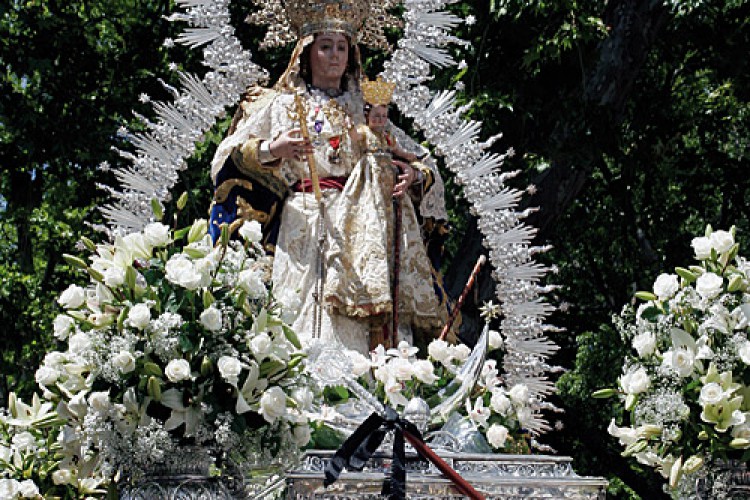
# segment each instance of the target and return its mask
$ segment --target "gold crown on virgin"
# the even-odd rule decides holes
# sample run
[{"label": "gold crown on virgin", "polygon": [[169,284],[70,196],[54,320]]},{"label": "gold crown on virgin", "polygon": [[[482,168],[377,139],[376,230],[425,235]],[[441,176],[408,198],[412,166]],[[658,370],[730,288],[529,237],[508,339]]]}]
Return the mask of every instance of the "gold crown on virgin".
[{"label": "gold crown on virgin", "polygon": [[300,38],[313,34],[329,32],[346,34],[354,43],[362,43],[371,47],[386,50],[391,50],[383,31],[387,28],[401,26],[400,20],[387,11],[399,5],[402,0],[253,0],[260,9],[248,16],[247,21],[254,24],[267,25],[268,30],[260,48],[267,48],[289,44]]},{"label": "gold crown on virgin", "polygon": [[379,75],[376,80],[363,80],[360,84],[361,89],[365,102],[375,106],[387,106],[391,101],[396,84],[394,83],[383,80]]}]

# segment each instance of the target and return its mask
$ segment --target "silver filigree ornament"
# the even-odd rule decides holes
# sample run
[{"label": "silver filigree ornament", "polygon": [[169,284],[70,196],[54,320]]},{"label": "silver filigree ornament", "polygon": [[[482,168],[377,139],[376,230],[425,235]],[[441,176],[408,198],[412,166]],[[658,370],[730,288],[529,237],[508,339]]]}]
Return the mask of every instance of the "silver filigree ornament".
[{"label": "silver filigree ornament", "polygon": [[[433,92],[426,85],[432,78],[431,67],[442,68],[456,65],[448,50],[451,45],[465,46],[466,42],[452,35],[450,31],[466,21],[443,9],[457,0],[381,0],[370,3],[369,16],[359,41],[385,49],[381,28],[402,23],[388,12],[394,6],[403,7],[403,34],[386,63],[381,77],[396,84],[394,102],[404,116],[410,118],[455,176],[478,219],[492,266],[503,317],[500,328],[508,349],[503,359],[503,378],[507,386],[526,384],[530,390],[534,412],[526,426],[535,437],[551,428],[541,414],[542,410],[560,411],[545,399],[555,390],[547,374],[561,370],[545,362],[559,347],[546,336],[561,330],[544,322],[555,307],[543,300],[542,295],[555,287],[541,285],[544,276],[553,269],[534,262],[534,255],[548,248],[529,244],[537,231],[522,221],[533,210],[517,211],[518,203],[523,193],[506,185],[518,172],[502,172],[503,161],[514,153],[499,154],[488,151],[501,134],[480,140],[481,123],[462,118],[471,105],[457,106],[456,91]],[[101,186],[112,195],[113,202],[102,209],[110,225],[103,229],[111,234],[141,228],[151,219],[151,199],[168,200],[178,172],[186,167],[186,159],[194,153],[196,143],[248,86],[267,82],[268,72],[252,62],[252,53],[241,46],[230,23],[229,0],[176,0],[182,11],[168,16],[171,21],[188,23],[189,28],[172,42],[203,50],[204,60],[210,71],[202,78],[187,74],[180,74],[181,89],[171,89],[174,99],[171,103],[153,103],[157,118],[155,122],[143,119],[148,131],[129,135],[136,152],[120,152],[131,164],[115,171],[120,187]],[[297,37],[280,0],[255,0],[261,9],[250,15],[268,26],[268,44],[292,43]],[[324,5],[339,0],[318,0]]]}]

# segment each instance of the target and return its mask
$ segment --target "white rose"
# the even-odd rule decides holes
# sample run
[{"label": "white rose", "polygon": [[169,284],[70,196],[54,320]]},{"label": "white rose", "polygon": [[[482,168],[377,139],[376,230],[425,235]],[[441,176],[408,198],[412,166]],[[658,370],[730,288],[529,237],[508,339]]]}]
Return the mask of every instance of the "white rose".
[{"label": "white rose", "polygon": [[7,499],[14,499],[18,497],[19,491],[19,482],[14,479],[0,479],[0,498]]},{"label": "white rose", "polygon": [[369,372],[372,365],[371,364],[370,360],[361,353],[356,351],[347,351],[346,353],[351,363],[352,367],[352,373],[355,377],[359,377]]},{"label": "white rose", "polygon": [[434,366],[430,361],[426,360],[418,360],[413,363],[413,372],[415,377],[422,382],[427,384],[431,384],[438,380],[438,378],[434,372]]},{"label": "white rose", "polygon": [[61,340],[65,340],[73,329],[75,324],[73,318],[65,314],[61,314],[56,316],[53,322],[54,335],[57,339]]},{"label": "white rose", "polygon": [[699,398],[699,402],[704,406],[711,404],[717,404],[724,400],[724,392],[720,384],[714,382],[704,385],[701,389]]},{"label": "white rose", "polygon": [[631,370],[624,374],[620,378],[620,383],[623,390],[626,394],[636,394],[644,392],[649,389],[651,381],[644,367],[641,367],[635,370]]},{"label": "white rose", "polygon": [[488,345],[490,350],[493,350],[501,348],[504,346],[504,342],[502,336],[498,331],[494,330],[489,330]]},{"label": "white rose", "polygon": [[240,236],[247,241],[251,242],[256,243],[260,242],[262,237],[261,225],[257,221],[253,220],[251,221],[245,221],[239,230]]},{"label": "white rose", "polygon": [[41,366],[35,373],[35,379],[37,383],[43,386],[48,386],[52,385],[57,382],[59,377],[59,373],[56,369],[45,366]]},{"label": "white rose", "polygon": [[83,305],[85,298],[85,292],[82,287],[75,285],[70,285],[67,289],[62,292],[58,299],[58,303],[65,309],[75,309]]},{"label": "white rose", "polygon": [[691,350],[683,347],[671,350],[665,353],[663,364],[670,368],[681,377],[688,377],[693,374],[695,367],[695,353]]},{"label": "white rose", "polygon": [[446,363],[451,357],[451,353],[450,346],[447,342],[443,340],[438,339],[431,342],[428,347],[428,353],[430,357],[437,361],[441,363]]},{"label": "white rose", "polygon": [[734,244],[734,239],[731,233],[727,231],[720,230],[712,233],[709,238],[712,247],[720,254],[724,253],[731,249]]},{"label": "white rose", "polygon": [[123,285],[125,278],[125,273],[124,269],[116,265],[113,265],[106,270],[103,274],[104,278],[104,282],[107,286],[115,288]]},{"label": "white rose", "polygon": [[104,391],[98,391],[96,392],[92,392],[88,398],[89,404],[92,408],[101,413],[107,412],[110,408],[110,404],[109,393]]},{"label": "white rose", "polygon": [[145,242],[152,247],[161,247],[167,245],[170,241],[170,231],[168,226],[158,222],[154,222],[147,225],[143,230],[143,234]]},{"label": "white rose", "polygon": [[490,404],[491,408],[497,413],[506,417],[512,406],[511,400],[505,395],[503,391],[499,390],[493,392],[491,397]]},{"label": "white rose", "polygon": [[268,334],[264,333],[260,333],[253,338],[250,342],[250,348],[255,356],[258,360],[262,360],[270,353],[272,345],[272,340]]},{"label": "white rose", "polygon": [[238,383],[239,376],[242,370],[241,362],[236,358],[229,356],[222,356],[217,363],[218,370],[222,377],[230,384],[236,386]]},{"label": "white rose", "polygon": [[121,374],[131,373],[135,368],[136,365],[134,356],[129,352],[123,350],[113,357],[112,362],[113,366],[119,370]]},{"label": "white rose", "polygon": [[131,233],[121,238],[125,247],[130,253],[133,258],[149,259],[151,256],[151,248],[146,242],[142,233]]},{"label": "white rose", "polygon": [[400,358],[392,358],[392,360],[386,365],[389,372],[398,380],[402,381],[411,379],[414,374],[414,369],[411,363],[408,359]]},{"label": "white rose", "polygon": [[509,396],[512,402],[517,405],[524,405],[528,403],[530,398],[528,386],[524,384],[516,384],[511,388],[509,392]]},{"label": "white rose", "polygon": [[272,423],[286,413],[286,395],[282,389],[278,386],[274,386],[264,392],[260,399],[260,408],[259,412],[267,422]]},{"label": "white rose", "polygon": [[200,322],[207,330],[215,332],[220,330],[222,327],[222,316],[221,311],[214,307],[209,307],[202,312],[200,316]]},{"label": "white rose", "polygon": [[202,276],[196,270],[191,260],[186,256],[182,254],[177,254],[170,258],[165,267],[167,279],[171,282],[190,290],[194,290],[200,287]]},{"label": "white rose", "polygon": [[653,286],[654,294],[658,296],[662,301],[673,297],[679,288],[679,283],[677,275],[662,273],[657,278]]},{"label": "white rose", "polygon": [[151,313],[149,307],[144,303],[138,303],[129,310],[127,320],[128,320],[128,324],[138,329],[143,329],[148,326],[151,318]]},{"label": "white rose", "polygon": [[742,343],[738,349],[738,354],[743,362],[748,365],[750,365],[750,342],[747,341]]},{"label": "white rose", "polygon": [[313,402],[314,396],[313,392],[309,389],[305,387],[301,387],[294,390],[291,396],[293,400],[297,402],[297,403],[301,409],[305,410],[310,408]]},{"label": "white rose", "polygon": [[310,441],[311,435],[311,428],[307,425],[299,425],[294,427],[292,434],[293,440],[296,445],[301,447],[306,445]]},{"label": "white rose", "polygon": [[56,485],[74,484],[75,476],[71,470],[67,469],[60,469],[53,472],[52,477],[53,483]]},{"label": "white rose", "polygon": [[28,431],[25,431],[20,433],[13,436],[11,442],[13,447],[19,451],[22,452],[28,451],[32,452],[37,449],[37,445],[35,437]]},{"label": "white rose", "polygon": [[172,359],[165,368],[165,374],[171,382],[176,383],[190,378],[191,374],[190,366],[188,361],[184,359]]},{"label": "white rose", "polygon": [[451,352],[453,357],[461,363],[467,359],[471,352],[470,348],[464,344],[459,344],[452,347]]},{"label": "white rose", "polygon": [[88,334],[84,332],[79,332],[70,337],[69,342],[69,351],[73,353],[81,353],[86,351],[90,349],[92,343],[90,338]]},{"label": "white rose", "polygon": [[506,427],[498,424],[492,424],[487,431],[486,434],[487,439],[490,445],[497,449],[504,448],[507,439],[509,431]]},{"label": "white rose", "polygon": [[18,489],[21,497],[26,498],[41,498],[40,492],[36,484],[30,478],[19,483],[19,487]]},{"label": "white rose", "polygon": [[698,260],[704,260],[710,258],[712,246],[709,237],[697,237],[692,239],[691,244],[694,250],[695,256]]},{"label": "white rose", "polygon": [[260,270],[247,269],[241,272],[238,277],[238,286],[243,290],[247,292],[250,299],[259,299],[265,297],[267,291],[262,278],[262,274]]},{"label": "white rose", "polygon": [[640,358],[641,357],[649,356],[655,352],[656,344],[656,338],[654,332],[650,331],[645,331],[635,336],[632,341],[633,347],[637,352]]},{"label": "white rose", "polygon": [[711,272],[707,272],[696,279],[696,291],[705,299],[710,299],[715,297],[721,293],[723,286],[723,278]]}]

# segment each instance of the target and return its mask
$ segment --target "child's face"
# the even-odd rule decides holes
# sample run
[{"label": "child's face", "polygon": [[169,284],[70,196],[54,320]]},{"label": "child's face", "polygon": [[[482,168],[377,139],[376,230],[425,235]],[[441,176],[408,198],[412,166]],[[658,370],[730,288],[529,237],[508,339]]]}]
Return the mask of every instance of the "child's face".
[{"label": "child's face", "polygon": [[388,110],[386,106],[374,106],[369,113],[368,123],[371,129],[378,131],[382,131],[384,128],[388,120]]}]

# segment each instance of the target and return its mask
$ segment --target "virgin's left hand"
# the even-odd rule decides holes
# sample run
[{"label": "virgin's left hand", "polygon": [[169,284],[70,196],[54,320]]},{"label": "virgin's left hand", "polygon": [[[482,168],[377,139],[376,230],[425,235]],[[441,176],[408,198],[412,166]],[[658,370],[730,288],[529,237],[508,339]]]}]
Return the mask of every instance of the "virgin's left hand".
[{"label": "virgin's left hand", "polygon": [[416,171],[408,164],[402,161],[393,159],[392,163],[400,168],[401,172],[398,177],[399,181],[395,184],[393,194],[394,197],[400,197],[407,193],[408,189],[416,178]]}]

